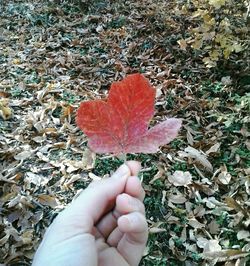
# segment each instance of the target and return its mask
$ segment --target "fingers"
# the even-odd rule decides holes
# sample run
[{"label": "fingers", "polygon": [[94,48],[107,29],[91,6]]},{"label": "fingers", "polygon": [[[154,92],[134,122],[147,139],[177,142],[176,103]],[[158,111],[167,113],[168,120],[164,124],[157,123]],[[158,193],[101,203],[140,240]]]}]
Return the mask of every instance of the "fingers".
[{"label": "fingers", "polygon": [[128,178],[125,189],[125,193],[137,198],[139,198],[142,202],[145,196],[145,192],[138,177],[136,176],[132,176]]},{"label": "fingers", "polygon": [[120,227],[116,227],[111,233],[106,241],[107,242],[109,246],[113,247],[117,247],[118,244],[122,238],[124,234],[119,228]]},{"label": "fingers", "polygon": [[[104,216],[99,222],[96,226],[99,231],[103,236],[105,238],[109,238],[111,233],[117,226],[117,220],[121,215],[126,214],[132,212],[138,211],[144,214],[145,213],[145,209],[143,203],[138,199],[130,196],[130,195],[124,193],[122,194],[117,196],[115,209]],[[117,237],[116,238],[117,234],[112,233],[112,239],[117,239],[116,242],[117,242],[121,239]],[[114,241],[111,242],[114,243]]]},{"label": "fingers", "polygon": [[138,265],[143,254],[146,244],[148,236],[148,228],[145,216],[140,212],[134,212],[121,216],[118,220],[118,227],[120,231],[124,233],[123,237],[121,239],[117,247],[118,251],[121,253],[128,263],[130,265]]},{"label": "fingers", "polygon": [[[122,238],[124,234],[124,232],[127,232],[126,230],[124,231],[124,227],[120,227],[119,222],[122,217],[127,217],[125,216],[131,214],[136,213],[140,213],[143,218],[145,213],[145,208],[143,204],[139,199],[131,197],[131,196],[126,194],[122,194],[117,197],[116,203],[116,207],[114,212],[113,217],[116,216],[118,219],[118,227],[114,227],[114,229],[113,230],[109,232],[108,239],[106,234],[107,242],[110,246],[117,247],[118,244]],[[108,231],[104,230],[105,234],[106,233]],[[121,222],[123,226],[123,219]]]},{"label": "fingers", "polygon": [[133,212],[126,215],[121,216],[118,220],[118,226],[120,231],[124,233],[129,233],[127,239],[128,237],[130,241],[132,244],[132,242],[136,244],[145,244],[145,243],[147,239],[147,234],[145,233],[147,230],[147,224],[146,220],[145,215],[139,212]]},{"label": "fingers", "polygon": [[141,168],[141,166],[140,162],[136,161],[127,161],[126,164],[129,168],[131,172],[132,177],[133,176],[137,176],[138,175]]},{"label": "fingers", "polygon": [[[85,233],[90,233],[94,224],[98,221],[105,211],[110,202],[115,202],[116,197],[124,191],[128,177],[131,175],[131,171],[135,169],[137,164],[128,162],[129,166],[124,164],[118,168],[111,178],[105,179],[98,182],[94,185],[90,186],[81,193],[71,205],[62,212],[58,216],[55,221],[60,228],[62,223],[66,227],[74,228],[74,232],[77,233],[76,230],[80,233],[87,232]],[[132,170],[129,169],[131,165]],[[71,232],[69,229],[67,232]]]},{"label": "fingers", "polygon": [[127,194],[123,193],[124,194],[119,195],[116,200],[116,213],[117,211],[120,215],[132,212],[141,212],[143,215],[145,212],[145,208],[143,203],[138,199]]}]

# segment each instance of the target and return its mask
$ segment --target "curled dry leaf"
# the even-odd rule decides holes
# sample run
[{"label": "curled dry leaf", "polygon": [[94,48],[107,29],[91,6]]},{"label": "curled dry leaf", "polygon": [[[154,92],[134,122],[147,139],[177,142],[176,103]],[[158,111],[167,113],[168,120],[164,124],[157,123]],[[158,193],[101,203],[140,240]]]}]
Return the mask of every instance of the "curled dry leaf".
[{"label": "curled dry leaf", "polygon": [[221,144],[219,143],[215,143],[214,145],[209,148],[210,149],[206,151],[206,154],[209,155],[210,153],[214,153],[218,152],[219,149]]},{"label": "curled dry leaf", "polygon": [[28,158],[32,155],[32,152],[30,151],[23,151],[18,154],[13,157],[17,160],[21,160],[20,161],[24,160]]},{"label": "curled dry leaf", "polygon": [[183,157],[189,157],[194,159],[202,165],[204,166],[207,171],[212,172],[213,172],[213,167],[211,163],[210,163],[206,157],[206,156],[203,152],[199,151],[196,149],[192,147],[188,146],[189,147],[185,148],[184,152],[179,152],[180,156]]},{"label": "curled dry leaf", "polygon": [[250,232],[245,230],[242,230],[238,232],[237,235],[237,239],[240,240],[245,239],[250,237]]},{"label": "curled dry leaf", "polygon": [[230,173],[229,173],[225,171],[221,172],[218,176],[218,179],[222,184],[227,185],[230,183],[231,177]]},{"label": "curled dry leaf", "polygon": [[169,182],[173,184],[175,186],[186,186],[192,183],[192,176],[187,170],[186,172],[180,171],[175,171],[173,174],[168,177]]},{"label": "curled dry leaf", "polygon": [[188,224],[195,229],[198,229],[206,227],[205,226],[205,225],[201,223],[194,217],[193,217],[189,219]]},{"label": "curled dry leaf", "polygon": [[220,245],[218,240],[208,240],[206,244],[204,246],[204,252],[212,252],[221,251],[222,249]]},{"label": "curled dry leaf", "polygon": [[231,260],[234,260],[239,258],[243,258],[247,256],[249,256],[249,252],[246,252],[239,249],[238,250],[234,249],[228,249],[226,250],[217,251],[211,252],[204,252],[202,253],[202,257],[207,260],[215,260],[218,262],[223,262]]},{"label": "curled dry leaf", "polygon": [[40,196],[39,194],[37,198],[39,202],[39,203],[45,206],[51,206],[49,207],[54,208],[58,206],[59,204],[58,200],[57,199],[57,198],[52,195],[40,194]]},{"label": "curled dry leaf", "polygon": [[69,180],[64,183],[64,186],[68,187],[68,186],[77,181],[83,178],[80,174],[74,174],[76,175],[72,175]]},{"label": "curled dry leaf", "polygon": [[95,153],[90,150],[91,149],[88,149],[84,150],[82,157],[82,161],[83,167],[84,168],[88,170],[93,168],[95,163],[95,159],[96,157]]},{"label": "curled dry leaf", "polygon": [[27,172],[25,176],[25,182],[35,184],[36,186],[40,186],[40,185],[44,186],[45,185],[49,182],[49,178],[47,177],[42,176],[34,173],[32,172]]}]

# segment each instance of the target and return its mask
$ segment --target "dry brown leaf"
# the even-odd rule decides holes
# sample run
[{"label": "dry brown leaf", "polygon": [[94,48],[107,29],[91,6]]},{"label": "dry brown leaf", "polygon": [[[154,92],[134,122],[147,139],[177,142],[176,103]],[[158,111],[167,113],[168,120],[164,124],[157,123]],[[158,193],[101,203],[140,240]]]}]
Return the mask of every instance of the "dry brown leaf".
[{"label": "dry brown leaf", "polygon": [[248,216],[248,212],[235,200],[231,197],[227,197],[226,196],[225,201],[228,206],[229,207],[233,209],[238,212],[239,211],[240,211],[246,216]]},{"label": "dry brown leaf", "polygon": [[216,143],[212,146],[209,148],[210,149],[206,151],[206,154],[209,155],[210,153],[214,153],[218,152],[220,147],[221,143],[218,142]]},{"label": "dry brown leaf", "polygon": [[240,230],[237,234],[237,239],[240,240],[245,239],[250,237],[250,232],[245,230]]},{"label": "dry brown leaf", "polygon": [[40,185],[44,186],[45,185],[49,182],[49,178],[47,177],[42,176],[34,173],[32,172],[27,172],[25,176],[25,182],[35,184],[36,186],[40,186]]},{"label": "dry brown leaf", "polygon": [[186,202],[187,200],[187,199],[182,193],[178,192],[177,194],[171,194],[168,196],[168,200],[175,204],[182,204]]},{"label": "dry brown leaf", "polygon": [[179,153],[181,157],[190,157],[194,159],[198,162],[205,167],[205,169],[211,172],[213,172],[213,167],[206,157],[206,155],[200,151],[194,148],[189,146],[190,147],[185,148],[184,152],[179,152]]},{"label": "dry brown leaf", "polygon": [[29,158],[33,153],[33,151],[29,150],[25,150],[21,152],[14,156],[15,159],[18,160],[22,161]]},{"label": "dry brown leaf", "polygon": [[85,149],[83,152],[82,159],[82,166],[83,168],[81,169],[87,169],[85,170],[93,169],[95,163],[96,155],[96,154],[89,149]]},{"label": "dry brown leaf", "polygon": [[58,200],[54,197],[56,196],[51,195],[41,194],[37,196],[37,198],[40,204],[41,204],[45,206],[50,206],[48,207],[54,208],[58,206],[59,204]]},{"label": "dry brown leaf", "polygon": [[214,220],[212,221],[208,224],[209,233],[212,234],[218,234],[220,230],[220,228],[219,224],[215,221]]},{"label": "dry brown leaf", "polygon": [[168,177],[169,182],[173,184],[175,186],[187,186],[192,183],[192,176],[187,170],[186,172],[180,171],[175,171],[173,174]]},{"label": "dry brown leaf", "polygon": [[165,172],[165,171],[162,167],[158,166],[158,171],[150,181],[149,184],[153,184],[156,180],[160,179],[164,176]]},{"label": "dry brown leaf", "polygon": [[201,254],[204,259],[211,260],[217,259],[218,262],[224,262],[230,260],[234,260],[240,258],[245,257],[249,255],[249,252],[245,252],[241,250],[237,250],[229,249],[228,250],[224,250],[212,252],[204,252]]},{"label": "dry brown leaf", "polygon": [[198,229],[206,227],[205,226],[205,225],[201,223],[194,217],[193,217],[188,220],[188,224],[195,229]]},{"label": "dry brown leaf", "polygon": [[218,176],[218,180],[221,181],[219,182],[225,185],[228,185],[229,184],[231,180],[231,176],[230,173],[229,173],[225,171],[221,172]]},{"label": "dry brown leaf", "polygon": [[65,186],[69,186],[70,185],[78,180],[82,179],[82,176],[79,174],[75,174],[77,175],[72,175],[70,179],[64,183]]},{"label": "dry brown leaf", "polygon": [[208,240],[206,244],[205,243],[203,252],[217,252],[222,250],[222,249],[220,245],[218,240]]},{"label": "dry brown leaf", "polygon": [[181,39],[176,42],[179,44],[180,48],[181,49],[186,51],[187,45],[187,44],[186,40],[182,39]]}]

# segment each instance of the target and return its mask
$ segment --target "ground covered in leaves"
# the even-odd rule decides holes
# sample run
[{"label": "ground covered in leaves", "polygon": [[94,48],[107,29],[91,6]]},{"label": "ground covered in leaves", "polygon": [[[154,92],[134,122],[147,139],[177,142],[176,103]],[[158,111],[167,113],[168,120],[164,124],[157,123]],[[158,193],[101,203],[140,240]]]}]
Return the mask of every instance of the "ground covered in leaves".
[{"label": "ground covered in leaves", "polygon": [[129,73],[142,72],[157,89],[156,112],[152,124],[168,117],[178,117],[183,119],[183,127],[177,139],[153,155],[129,155],[129,158],[141,161],[143,168],[141,177],[146,193],[145,203],[150,232],[149,240],[141,265],[249,265],[250,237],[250,205],[249,132],[247,127],[250,101],[249,94],[249,61],[245,61],[245,72],[241,75],[228,64],[220,65],[219,69],[206,69],[198,55],[178,45],[178,40],[186,36],[183,20],[174,9],[174,4],[170,1],[100,1],[80,7],[66,2],[60,4],[44,1],[1,1],[0,6],[0,201],[0,263],[8,265],[30,265],[35,251],[47,227],[58,213],[72,200],[74,196],[90,182],[110,174],[121,164],[120,160],[109,155],[97,156],[87,149],[86,138],[75,125],[75,113],[81,101],[105,97],[112,82],[120,79]]}]

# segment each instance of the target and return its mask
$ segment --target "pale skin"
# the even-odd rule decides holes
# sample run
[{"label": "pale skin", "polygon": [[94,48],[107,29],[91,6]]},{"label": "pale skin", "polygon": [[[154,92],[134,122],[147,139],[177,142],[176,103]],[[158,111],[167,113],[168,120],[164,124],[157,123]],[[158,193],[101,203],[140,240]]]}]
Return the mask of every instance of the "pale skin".
[{"label": "pale skin", "polygon": [[146,244],[148,236],[148,230],[143,202],[145,193],[137,176],[140,169],[140,164],[135,161],[129,161],[124,164],[109,178],[92,183],[63,211],[59,214],[47,230],[33,260],[33,266],[109,266],[113,265],[118,266],[137,266],[141,260]]}]

